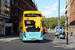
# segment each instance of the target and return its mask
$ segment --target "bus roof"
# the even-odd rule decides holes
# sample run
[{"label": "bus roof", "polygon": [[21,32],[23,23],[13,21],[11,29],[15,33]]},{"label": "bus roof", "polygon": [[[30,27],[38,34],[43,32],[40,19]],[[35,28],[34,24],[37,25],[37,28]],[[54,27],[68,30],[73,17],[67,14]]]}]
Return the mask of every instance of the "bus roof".
[{"label": "bus roof", "polygon": [[27,14],[31,14],[29,13],[33,14],[31,13],[40,14],[41,14],[41,11],[25,11],[22,13]]}]

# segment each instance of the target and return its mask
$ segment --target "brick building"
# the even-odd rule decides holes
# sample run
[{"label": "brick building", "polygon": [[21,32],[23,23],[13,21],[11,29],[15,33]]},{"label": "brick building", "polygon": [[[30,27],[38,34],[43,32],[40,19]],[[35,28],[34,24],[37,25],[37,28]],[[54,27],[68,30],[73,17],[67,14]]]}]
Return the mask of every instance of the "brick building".
[{"label": "brick building", "polygon": [[[65,6],[66,11],[65,12],[66,17],[65,18],[65,33],[68,33],[66,32],[67,30],[67,23],[68,25],[68,31],[69,35],[71,32],[70,27],[71,29],[70,20],[70,15],[71,15],[70,11],[71,5],[70,7],[71,1],[72,0],[67,0],[66,3],[66,8]],[[67,22],[68,20],[68,24]]]},{"label": "brick building", "polygon": [[9,23],[13,23],[13,29],[14,33],[18,34],[18,29],[19,23],[19,19],[22,15],[24,10],[25,11],[29,10],[33,10],[37,11],[37,5],[35,5],[35,3],[31,0],[10,0],[11,5],[10,3],[11,8],[10,11],[11,11],[10,16],[10,20],[5,22]]},{"label": "brick building", "polygon": [[75,33],[75,0],[71,0],[71,23],[70,21],[71,27],[71,33],[72,31],[74,35]]}]

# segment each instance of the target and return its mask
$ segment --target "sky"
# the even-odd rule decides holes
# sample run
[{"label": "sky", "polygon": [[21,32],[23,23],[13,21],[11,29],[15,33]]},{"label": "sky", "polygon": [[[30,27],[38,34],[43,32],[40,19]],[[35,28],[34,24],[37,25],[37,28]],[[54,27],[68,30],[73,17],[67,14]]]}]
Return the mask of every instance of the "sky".
[{"label": "sky", "polygon": [[[45,16],[47,18],[54,17],[58,17],[58,11],[59,1],[58,3],[59,0],[35,0],[35,4],[37,3],[38,9],[38,11],[41,11],[43,16]],[[60,17],[61,15],[65,15],[65,10],[66,4],[66,0],[60,0]],[[33,0],[33,1],[34,1],[34,0]]]}]

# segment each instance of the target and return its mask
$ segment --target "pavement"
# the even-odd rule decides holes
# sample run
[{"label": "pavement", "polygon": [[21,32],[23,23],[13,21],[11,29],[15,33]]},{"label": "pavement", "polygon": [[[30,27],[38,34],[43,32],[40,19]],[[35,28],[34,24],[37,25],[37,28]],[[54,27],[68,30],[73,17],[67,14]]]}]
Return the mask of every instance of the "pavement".
[{"label": "pavement", "polygon": [[68,36],[68,46],[67,43],[67,39],[66,38],[64,39],[57,39],[57,37],[55,37],[54,41],[52,42],[58,45],[68,47],[75,48],[75,37],[73,36]]},{"label": "pavement", "polygon": [[10,42],[11,41],[18,40],[19,38],[19,36],[1,36],[0,39],[0,43]]}]

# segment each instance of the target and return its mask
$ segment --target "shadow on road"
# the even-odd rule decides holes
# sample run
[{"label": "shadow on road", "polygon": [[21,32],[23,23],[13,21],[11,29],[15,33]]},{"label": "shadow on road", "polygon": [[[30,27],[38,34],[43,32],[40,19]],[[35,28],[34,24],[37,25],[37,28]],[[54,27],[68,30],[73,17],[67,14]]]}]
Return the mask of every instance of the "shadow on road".
[{"label": "shadow on road", "polygon": [[43,33],[43,35],[47,34],[48,33]]},{"label": "shadow on road", "polygon": [[53,42],[53,40],[50,40],[45,38],[41,41],[39,42],[44,43]]},{"label": "shadow on road", "polygon": [[39,41],[22,41],[25,43],[44,43],[53,42],[53,40],[46,39],[44,38],[43,40]]},{"label": "shadow on road", "polygon": [[12,38],[15,37],[13,38],[20,37],[18,35],[16,36],[0,36],[0,40],[2,38]]}]

